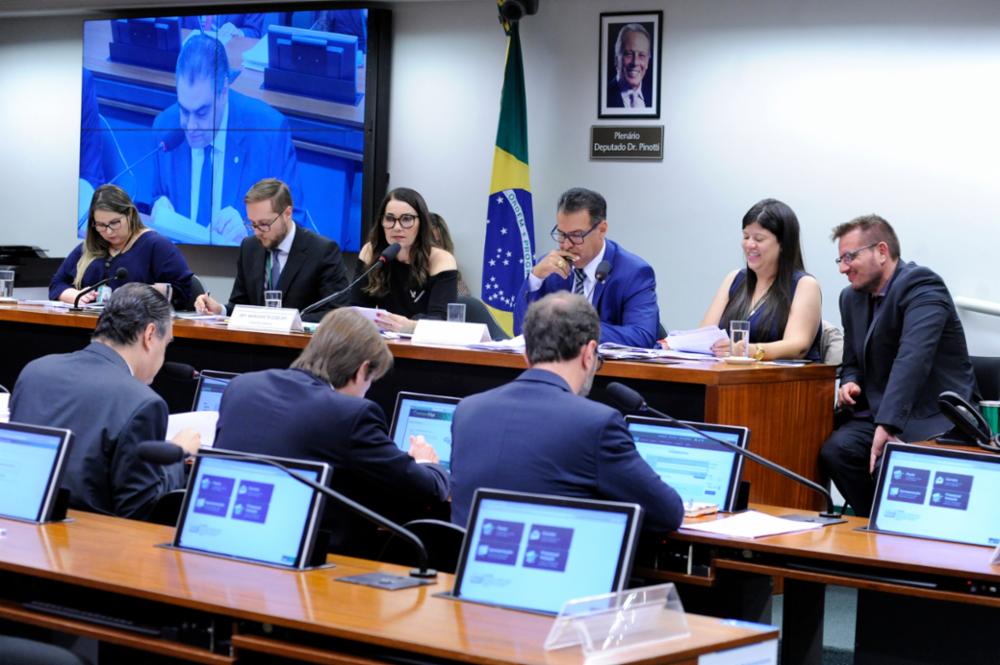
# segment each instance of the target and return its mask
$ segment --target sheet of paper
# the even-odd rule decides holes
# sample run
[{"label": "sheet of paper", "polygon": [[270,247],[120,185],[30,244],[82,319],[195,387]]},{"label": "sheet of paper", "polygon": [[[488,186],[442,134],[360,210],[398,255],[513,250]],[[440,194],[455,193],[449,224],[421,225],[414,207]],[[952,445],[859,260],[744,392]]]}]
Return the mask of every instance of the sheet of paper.
[{"label": "sheet of paper", "polygon": [[172,414],[168,416],[168,421],[166,438],[170,440],[179,432],[187,427],[193,429],[201,435],[201,447],[212,448],[219,413],[215,411],[197,411]]},{"label": "sheet of paper", "polygon": [[799,531],[821,528],[821,524],[804,522],[784,519],[756,511],[749,510],[726,518],[700,523],[685,524],[681,527],[685,529],[751,539]]},{"label": "sheet of paper", "polygon": [[266,35],[264,38],[259,39],[255,45],[242,53],[243,68],[258,71],[262,71],[268,66],[268,39]]},{"label": "sheet of paper", "polygon": [[470,344],[469,348],[481,350],[487,350],[508,352],[517,353],[523,353],[525,349],[525,343],[523,335],[519,335],[513,338],[504,340],[499,340]]},{"label": "sheet of paper", "polygon": [[353,306],[352,309],[360,314],[369,320],[377,324],[376,319],[378,312],[383,311],[377,308],[373,308],[358,306]]},{"label": "sheet of paper", "polygon": [[671,350],[707,354],[712,354],[712,345],[719,340],[728,340],[726,333],[717,326],[705,326],[697,329],[671,332],[666,339]]},{"label": "sheet of paper", "polygon": [[671,350],[662,350],[662,357],[683,360],[696,361],[719,362],[724,359],[712,355],[708,355],[701,353],[688,352]]}]

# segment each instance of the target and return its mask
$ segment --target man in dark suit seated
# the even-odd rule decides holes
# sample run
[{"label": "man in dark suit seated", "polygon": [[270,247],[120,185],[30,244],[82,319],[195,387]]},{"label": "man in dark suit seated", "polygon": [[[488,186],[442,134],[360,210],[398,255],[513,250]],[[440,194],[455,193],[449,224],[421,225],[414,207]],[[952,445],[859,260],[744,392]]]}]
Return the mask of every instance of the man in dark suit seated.
[{"label": "man in dark suit seated", "polygon": [[651,38],[645,27],[637,23],[630,23],[620,28],[615,45],[615,53],[616,75],[609,80],[606,95],[606,106],[610,108],[644,108],[651,107],[653,101],[652,90],[652,82],[646,76],[651,60]]},{"label": "man in dark suit seated", "polygon": [[870,515],[879,458],[887,441],[923,441],[949,429],[951,424],[938,408],[937,399],[941,392],[951,390],[968,399],[977,391],[963,328],[950,294],[940,275],[915,263],[900,261],[900,243],[890,224],[878,215],[866,215],[834,228],[833,239],[839,240],[837,264],[851,284],[839,296],[844,335],[844,350],[838,406],[853,410],[851,418],[834,431],[821,448],[821,463],[858,516]]},{"label": "man in dark suit seated", "polygon": [[596,350],[600,324],[595,310],[583,297],[563,291],[544,297],[530,307],[524,322],[526,357],[530,368],[509,384],[463,399],[456,410],[452,426],[452,522],[465,526],[475,490],[482,487],[639,503],[645,510],[644,527],[661,532],[676,529],[684,518],[681,497],[657,475],[640,456],[620,412],[606,405],[585,399],[601,362]]},{"label": "man in dark suit seated", "polygon": [[[328,462],[333,467],[332,488],[367,507],[398,521],[424,516],[427,508],[440,509],[449,496],[450,481],[433,448],[420,437],[411,438],[409,454],[401,450],[388,436],[383,413],[378,405],[364,398],[369,386],[391,368],[392,356],[374,324],[351,309],[339,309],[326,315],[309,344],[289,369],[275,369],[244,374],[234,379],[223,393],[214,448]],[[325,523],[331,531],[330,550],[343,554],[373,558],[377,553],[374,526],[348,509],[328,501]]]},{"label": "man in dark suit seated", "polygon": [[[282,306],[301,309],[332,293],[345,289],[348,282],[338,244],[296,224],[293,220],[293,203],[290,191],[286,184],[276,179],[265,179],[255,184],[246,194],[247,225],[254,234],[243,240],[240,246],[236,277],[228,303],[225,307],[205,293],[195,300],[196,310],[203,313],[231,314],[236,304],[264,305],[264,290],[281,290]],[[348,302],[350,294],[346,292],[342,298],[306,316],[307,320],[318,321],[330,309]]]},{"label": "man in dark suit seated", "polygon": [[[115,291],[101,313],[90,345],[74,353],[49,355],[30,362],[19,375],[11,400],[11,421],[70,429],[75,433],[62,483],[70,492],[70,507],[142,520],[150,512],[161,494],[185,486],[181,463],[164,467],[143,462],[135,453],[138,442],[164,439],[166,432],[168,412],[167,403],[148,386],[163,364],[166,347],[172,340],[171,307],[162,294],[150,285],[130,282]],[[191,454],[197,452],[201,437],[192,430],[184,430],[173,440]]]}]

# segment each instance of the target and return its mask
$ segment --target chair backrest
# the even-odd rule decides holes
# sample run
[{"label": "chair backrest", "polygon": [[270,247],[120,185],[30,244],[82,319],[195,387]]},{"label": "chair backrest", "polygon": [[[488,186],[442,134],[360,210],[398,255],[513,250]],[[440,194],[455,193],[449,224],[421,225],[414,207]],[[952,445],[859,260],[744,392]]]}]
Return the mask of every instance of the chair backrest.
[{"label": "chair backrest", "polygon": [[[439,519],[419,519],[408,522],[403,525],[421,540],[428,552],[429,566],[441,572],[454,573],[456,569],[466,531],[463,527]],[[393,537],[386,544],[378,560],[409,565],[417,565],[417,556],[411,543],[399,537]]]},{"label": "chair backrest", "polygon": [[176,526],[185,494],[185,489],[177,489],[165,493],[160,496],[150,514],[145,521],[168,526]]},{"label": "chair backrest", "polygon": [[844,343],[844,336],[842,331],[839,327],[828,321],[823,320],[820,347],[820,353],[822,362],[829,365],[839,366],[842,362]]},{"label": "chair backrest", "polygon": [[496,321],[484,303],[479,299],[472,296],[459,295],[457,301],[466,305],[466,321],[473,323],[482,323],[486,325],[493,340],[498,340],[509,339],[510,337]]},{"label": "chair backrest", "polygon": [[978,356],[972,356],[970,359],[972,363],[981,399],[986,400],[1000,400],[1000,357]]},{"label": "chair backrest", "polygon": [[192,304],[199,295],[203,295],[206,291],[203,284],[197,275],[192,275],[191,282],[191,298]]}]

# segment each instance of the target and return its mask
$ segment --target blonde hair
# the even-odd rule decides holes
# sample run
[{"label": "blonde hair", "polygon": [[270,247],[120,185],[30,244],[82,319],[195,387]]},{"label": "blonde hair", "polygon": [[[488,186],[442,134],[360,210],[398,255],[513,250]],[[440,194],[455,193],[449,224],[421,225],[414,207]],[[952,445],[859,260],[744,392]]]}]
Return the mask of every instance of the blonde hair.
[{"label": "blonde hair", "polygon": [[378,380],[392,367],[393,357],[377,328],[373,323],[352,309],[337,309],[325,314],[312,340],[290,367],[304,370],[331,384],[337,390],[351,381],[366,360],[369,364],[368,378],[372,381]]},{"label": "blonde hair", "polygon": [[82,246],[81,256],[76,265],[76,272],[73,284],[75,288],[80,289],[85,272],[95,260],[110,258],[110,245],[96,229],[94,214],[97,209],[124,215],[129,228],[129,237],[121,252],[128,251],[142,234],[150,230],[143,223],[135,206],[126,192],[116,185],[106,183],[95,190],[89,207],[86,233]]}]

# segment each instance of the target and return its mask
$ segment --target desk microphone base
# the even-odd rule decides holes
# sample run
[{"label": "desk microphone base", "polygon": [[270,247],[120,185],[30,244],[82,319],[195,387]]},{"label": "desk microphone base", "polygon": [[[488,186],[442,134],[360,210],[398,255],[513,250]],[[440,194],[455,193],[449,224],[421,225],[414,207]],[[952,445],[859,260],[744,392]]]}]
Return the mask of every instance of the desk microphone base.
[{"label": "desk microphone base", "polygon": [[787,515],[779,516],[784,519],[803,522],[820,524],[825,526],[842,523],[848,521],[841,516],[829,516],[822,514],[795,514],[793,515]]}]

